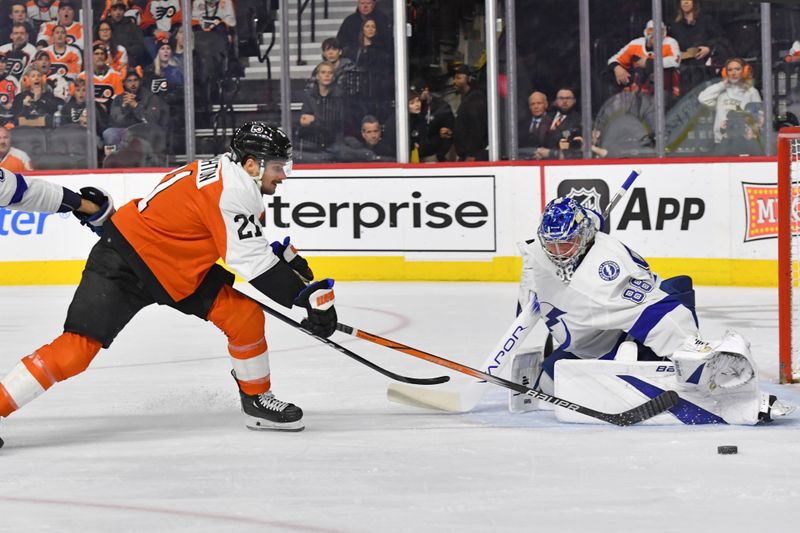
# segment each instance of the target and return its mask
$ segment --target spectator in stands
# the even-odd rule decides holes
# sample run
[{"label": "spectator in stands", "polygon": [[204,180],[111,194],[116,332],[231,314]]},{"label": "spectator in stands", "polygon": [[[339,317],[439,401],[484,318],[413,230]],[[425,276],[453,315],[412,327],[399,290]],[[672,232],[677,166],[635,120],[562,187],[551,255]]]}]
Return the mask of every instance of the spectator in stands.
[{"label": "spectator in stands", "polygon": [[182,70],[184,66],[184,61],[185,39],[184,30],[182,25],[178,25],[173,29],[172,40],[174,41],[174,45],[172,48],[172,58],[174,59],[174,63]]},{"label": "spectator in stands", "polygon": [[232,0],[194,0],[192,18],[192,27],[194,31],[194,46],[196,62],[194,70],[197,86],[204,89],[200,94],[209,98],[213,95],[207,91],[215,88],[216,84],[212,82],[223,78],[225,74],[228,46],[234,40],[236,21]]},{"label": "spectator in stands", "polygon": [[[93,62],[94,66],[93,77],[95,100],[99,113],[107,117],[110,107],[112,98],[123,92],[122,81],[122,74],[110,68],[107,62],[108,54],[106,46],[102,41],[95,41],[93,44]],[[86,69],[78,76],[85,79],[86,75]]]},{"label": "spectator in stands", "polygon": [[0,127],[4,127],[6,124],[13,123],[13,115],[12,108],[14,99],[19,91],[19,83],[16,78],[7,76],[6,71],[6,65],[4,56],[0,53]]},{"label": "spectator in stands", "polygon": [[149,91],[140,87],[141,83],[140,75],[134,70],[130,70],[126,75],[124,81],[124,91],[113,99],[110,112],[108,126],[102,133],[104,145],[118,147],[126,129],[140,124],[145,125],[148,135],[157,136],[163,140],[168,123],[168,114],[166,105],[160,98]]},{"label": "spectator in stands", "polygon": [[10,6],[10,18],[12,23],[22,23],[26,25],[30,36],[34,31],[34,27],[28,17],[27,9],[24,0],[15,0]]},{"label": "spectator in stands", "polygon": [[[653,60],[655,56],[653,51],[654,41],[654,25],[652,19],[645,25],[644,36],[632,40],[624,46],[608,60],[609,67],[613,72],[616,82],[624,91],[633,92],[639,92],[649,95],[653,95]],[[666,27],[662,24],[662,47],[665,88],[673,89],[667,94],[674,99],[680,95],[680,90],[677,71],[680,61],[680,48],[677,41],[666,34]]]},{"label": "spectator in stands", "polygon": [[394,90],[393,79],[393,60],[385,36],[380,33],[378,23],[374,18],[368,17],[364,19],[357,47],[346,47],[343,54],[352,61],[359,72],[366,73],[368,80],[364,88],[357,91],[359,95],[384,99],[390,99]]},{"label": "spectator in stands", "polygon": [[577,101],[575,91],[568,87],[562,87],[557,91],[554,103],[556,109],[547,117],[552,117],[545,137],[545,146],[537,148],[538,157],[544,159],[576,159],[581,157],[582,143],[582,118],[576,107]]},{"label": "spectator in stands", "polygon": [[142,28],[144,36],[144,47],[148,57],[148,61],[154,58],[157,52],[156,41],[157,34],[172,32],[173,26],[183,22],[183,14],[181,10],[181,0],[148,0],[143,11],[140,27]]},{"label": "spectator in stands", "polygon": [[183,88],[184,82],[183,65],[175,58],[173,48],[174,43],[164,35],[159,42],[158,53],[153,63],[144,69],[144,83],[146,88],[169,104],[177,102],[183,105]]},{"label": "spectator in stands", "polygon": [[410,153],[409,160],[412,164],[422,162],[422,151],[424,146],[428,145],[428,130],[424,115],[422,113],[422,101],[419,93],[411,88],[408,93],[409,125],[409,149]]},{"label": "spectator in stands", "polygon": [[337,156],[339,152],[344,128],[344,106],[343,101],[334,83],[335,74],[333,65],[327,62],[322,62],[316,66],[316,82],[312,89],[304,91],[303,98],[303,105],[299,121],[300,127],[298,133],[302,150],[318,151]]},{"label": "spectator in stands", "polygon": [[[331,64],[334,69],[334,84],[338,85],[342,76],[345,72],[353,70],[355,66],[349,58],[343,56],[343,49],[336,38],[331,37],[324,40],[321,45],[322,51],[322,60]],[[306,86],[307,90],[316,84],[317,80],[316,76],[317,72],[316,67],[308,81]]]},{"label": "spectator in stands", "polygon": [[12,147],[12,134],[9,129],[0,127],[0,167],[4,168],[12,172],[21,173],[34,170],[29,156],[22,150]]},{"label": "spectator in stands", "polygon": [[54,116],[64,102],[53,95],[44,75],[36,69],[30,69],[22,85],[30,87],[16,96],[12,109],[16,126],[47,127],[52,129]]},{"label": "spectator in stands", "polygon": [[461,96],[461,101],[455,116],[453,144],[459,161],[483,161],[488,160],[488,132],[486,99],[485,95],[478,86],[474,74],[468,66],[462,64],[456,68],[453,80],[453,86]]},{"label": "spectator in stands", "polygon": [[58,0],[28,0],[26,4],[28,18],[33,24],[35,31],[30,32],[30,35],[38,35],[38,31],[44,23],[58,20]]},{"label": "spectator in stands", "polygon": [[83,48],[83,25],[75,20],[75,5],[72,0],[59,0],[58,17],[57,21],[47,22],[41,25],[37,39],[37,46],[44,47],[49,46],[52,42],[52,37],[53,31],[56,25],[61,25],[67,30],[67,42],[82,50]]},{"label": "spectator in stands", "polygon": [[678,6],[677,15],[674,22],[670,24],[668,33],[677,41],[681,49],[680,74],[680,87],[684,95],[695,86],[712,77],[712,70],[708,65],[713,62],[712,54],[717,55],[721,52],[727,54],[730,48],[727,43],[723,33],[716,20],[705,14],[701,15],[699,0],[677,0]]},{"label": "spectator in stands", "polygon": [[448,156],[453,144],[453,133],[455,118],[450,105],[431,91],[428,83],[421,79],[417,79],[411,84],[411,89],[419,94],[422,107],[421,114],[424,118],[427,128],[426,142],[421,145],[420,156],[422,160],[433,162],[436,161],[443,162],[448,160]]},{"label": "spectator in stands", "polygon": [[356,12],[346,17],[342,23],[336,37],[342,48],[346,50],[348,48],[355,49],[360,46],[359,40],[364,20],[370,18],[375,19],[378,29],[378,34],[391,38],[391,21],[386,19],[381,13],[375,10],[375,0],[358,0]]},{"label": "spectator in stands", "polygon": [[82,70],[82,51],[78,48],[68,43],[66,28],[60,25],[56,25],[53,29],[51,45],[42,50],[48,54],[53,72],[60,75],[69,80],[74,80]]},{"label": "spectator in stands", "polygon": [[28,41],[29,34],[26,25],[22,23],[13,23],[10,38],[11,42],[0,46],[0,54],[5,54],[6,70],[7,74],[20,80],[23,74],[36,55],[37,49],[32,45]]},{"label": "spectator in stands", "polygon": [[111,68],[122,73],[128,71],[128,57],[125,47],[117,43],[113,35],[113,29],[111,25],[108,21],[101,21],[98,26],[96,31],[97,39],[105,43],[109,52],[108,63]]},{"label": "spectator in stands", "polygon": [[[61,111],[61,125],[79,125],[86,126],[86,83],[85,78],[80,78],[75,80],[73,87],[73,93],[66,102]],[[98,130],[102,131],[99,127]]]},{"label": "spectator in stands", "polygon": [[528,98],[528,107],[530,112],[530,116],[523,119],[520,124],[519,133],[519,149],[520,157],[526,159],[542,159],[538,149],[545,146],[547,133],[552,122],[552,116],[547,114],[549,103],[546,95],[542,92],[538,91],[533,91]]},{"label": "spectator in stands", "polygon": [[112,29],[113,40],[120,46],[124,47],[127,53],[128,61],[131,66],[136,66],[144,64],[144,40],[142,31],[133,19],[125,16],[128,5],[126,0],[112,0],[112,4],[109,11],[109,14],[106,20],[110,25]]},{"label": "spectator in stands", "polygon": [[752,70],[746,62],[740,58],[729,58],[721,72],[723,80],[707,87],[698,96],[698,100],[706,106],[715,108],[714,131],[714,137],[717,155],[739,155],[730,152],[731,144],[735,143],[745,135],[745,128],[754,121],[753,117],[748,118],[744,110],[749,103],[761,103],[761,97],[758,91],[753,86]]},{"label": "spectator in stands", "polygon": [[171,154],[174,149],[174,143],[185,132],[184,123],[184,75],[182,59],[175,56],[174,51],[182,36],[182,28],[177,28],[174,41],[163,38],[158,43],[158,53],[153,63],[144,69],[143,84],[144,88],[160,98],[167,104],[168,112],[167,122],[169,134],[167,140],[167,149]]},{"label": "spectator in stands", "polygon": [[395,161],[395,147],[383,139],[381,126],[379,121],[375,116],[367,115],[361,119],[361,128],[360,137],[348,136],[344,138],[345,148],[342,152],[342,159],[346,161]]},{"label": "spectator in stands", "polygon": [[38,70],[44,77],[45,81],[50,88],[50,92],[55,96],[63,101],[67,99],[71,90],[70,83],[67,79],[55,71],[52,67],[50,57],[47,51],[41,50],[36,53],[35,59],[31,64],[26,72],[26,76],[32,69]]}]

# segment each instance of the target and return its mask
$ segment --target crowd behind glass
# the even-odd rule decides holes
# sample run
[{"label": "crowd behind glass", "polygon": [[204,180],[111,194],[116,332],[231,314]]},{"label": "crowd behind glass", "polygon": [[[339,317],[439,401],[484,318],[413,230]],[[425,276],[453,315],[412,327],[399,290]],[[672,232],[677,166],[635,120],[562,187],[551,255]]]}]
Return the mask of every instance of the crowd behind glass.
[{"label": "crowd behind glass", "polygon": [[[769,23],[772,61],[763,62],[761,5],[756,1],[664,0],[662,23],[652,23],[652,0],[589,1],[591,92],[591,131],[584,131],[580,93],[579,0],[516,0],[515,116],[509,117],[506,34],[500,33],[498,94],[501,104],[501,158],[513,152],[521,159],[550,160],[593,158],[656,157],[656,92],[664,91],[665,156],[753,156],[774,154],[764,128],[769,121],[776,128],[799,124],[800,5],[773,4]],[[217,124],[255,118],[279,123],[280,74],[255,79],[245,67],[257,63],[269,35],[279,29],[277,3],[263,0],[193,0],[191,23],[183,15],[180,0],[94,0],[92,21],[85,21],[77,0],[0,0],[0,164],[15,170],[86,167],[87,102],[95,102],[98,163],[105,167],[163,166],[180,161],[185,151],[184,79],[185,27],[193,28],[194,104],[198,135],[213,128],[215,138],[230,132]],[[408,112],[408,160],[414,163],[489,160],[484,3],[476,0],[408,0],[406,16],[412,31],[408,39],[408,101],[396,103],[395,90],[392,0],[329,0],[330,4],[350,7],[329,14],[337,30],[318,40],[319,54],[306,57],[314,69],[291,82],[292,132],[297,162],[397,161],[396,107]],[[655,32],[661,32],[663,86],[655,87]],[[773,109],[764,109],[762,75],[769,71]],[[93,65],[84,66],[84,32],[91,32]],[[198,156],[224,150],[224,141],[197,145]],[[86,95],[86,70],[91,70],[95,95]],[[517,133],[518,151],[509,150],[510,130]]]}]

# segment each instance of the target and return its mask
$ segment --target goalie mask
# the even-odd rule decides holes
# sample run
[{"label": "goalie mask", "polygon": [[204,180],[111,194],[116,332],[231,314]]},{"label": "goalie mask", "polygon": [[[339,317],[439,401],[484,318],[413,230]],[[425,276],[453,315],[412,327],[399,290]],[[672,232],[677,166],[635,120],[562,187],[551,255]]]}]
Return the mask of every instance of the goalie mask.
[{"label": "goalie mask", "polygon": [[594,240],[596,228],[586,209],[572,198],[562,197],[553,200],[545,207],[538,231],[539,241],[549,259],[553,262],[557,269],[557,275],[563,282],[568,283],[577,267]]},{"label": "goalie mask", "polygon": [[292,143],[284,131],[277,127],[269,126],[262,122],[247,122],[236,130],[232,138],[230,147],[233,161],[243,164],[249,156],[257,161],[260,168],[258,176],[253,179],[260,188],[263,175],[268,161],[277,161],[282,163],[286,176],[290,176],[292,165]]}]

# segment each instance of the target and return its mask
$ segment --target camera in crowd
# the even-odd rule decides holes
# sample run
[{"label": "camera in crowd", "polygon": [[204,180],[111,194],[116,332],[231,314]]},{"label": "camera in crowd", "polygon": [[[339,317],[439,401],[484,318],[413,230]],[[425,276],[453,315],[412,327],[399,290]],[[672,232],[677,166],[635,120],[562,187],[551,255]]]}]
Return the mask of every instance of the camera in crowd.
[{"label": "camera in crowd", "polygon": [[726,116],[725,133],[728,138],[739,138],[744,137],[747,129],[755,124],[754,117],[749,113],[745,111],[735,110],[730,110]]},{"label": "camera in crowd", "polygon": [[582,149],[583,141],[580,129],[566,129],[561,132],[562,140],[566,140],[569,144],[569,149],[574,150],[578,150]]}]

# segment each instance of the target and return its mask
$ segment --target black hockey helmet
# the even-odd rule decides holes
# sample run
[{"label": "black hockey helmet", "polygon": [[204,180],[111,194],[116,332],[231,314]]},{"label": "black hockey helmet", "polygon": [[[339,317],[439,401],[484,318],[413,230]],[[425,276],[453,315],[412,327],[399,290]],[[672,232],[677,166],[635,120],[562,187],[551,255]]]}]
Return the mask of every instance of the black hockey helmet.
[{"label": "black hockey helmet", "polygon": [[290,162],[292,158],[292,143],[284,131],[277,127],[269,126],[263,122],[246,122],[234,132],[230,147],[235,161],[243,163],[247,155],[260,161],[279,160]]}]

